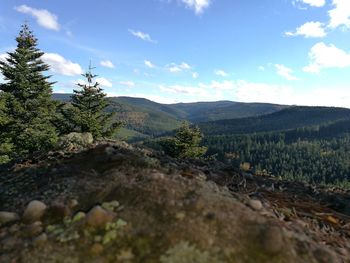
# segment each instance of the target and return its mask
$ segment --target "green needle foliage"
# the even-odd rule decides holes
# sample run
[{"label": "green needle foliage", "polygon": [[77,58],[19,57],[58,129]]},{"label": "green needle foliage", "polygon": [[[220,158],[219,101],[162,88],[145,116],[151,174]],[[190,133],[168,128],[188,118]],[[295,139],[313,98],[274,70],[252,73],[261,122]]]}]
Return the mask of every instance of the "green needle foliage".
[{"label": "green needle foliage", "polygon": [[91,66],[90,64],[89,70],[82,76],[86,79],[86,83],[80,83],[76,84],[81,88],[78,90],[74,90],[74,94],[72,96],[72,100],[71,104],[66,104],[62,105],[60,110],[61,116],[60,120],[58,120],[58,126],[63,134],[71,132],[90,132],[96,140],[97,139],[103,137],[111,137],[122,124],[113,120],[115,113],[109,113],[104,110],[109,106],[106,100],[106,95],[100,87],[98,82],[94,81],[94,78],[98,75],[93,75]]},{"label": "green needle foliage", "polygon": [[178,158],[195,158],[202,157],[206,153],[207,149],[206,147],[201,147],[200,144],[202,140],[203,136],[199,128],[195,126],[196,127],[191,127],[187,122],[183,122],[182,126],[178,129],[174,137],[161,140],[160,143],[165,153],[173,157]]},{"label": "green needle foliage", "polygon": [[0,85],[0,132],[1,136],[0,145],[0,159],[4,160],[8,160],[12,158],[24,157],[30,153],[38,151],[46,151],[52,148],[57,139],[56,131],[52,123],[56,107],[56,103],[51,99],[53,83],[48,80],[51,77],[43,74],[50,67],[41,60],[43,53],[37,47],[37,40],[25,23],[16,39],[17,43],[17,47],[14,52],[9,52],[5,61],[0,61],[0,71],[4,77],[5,82]]}]

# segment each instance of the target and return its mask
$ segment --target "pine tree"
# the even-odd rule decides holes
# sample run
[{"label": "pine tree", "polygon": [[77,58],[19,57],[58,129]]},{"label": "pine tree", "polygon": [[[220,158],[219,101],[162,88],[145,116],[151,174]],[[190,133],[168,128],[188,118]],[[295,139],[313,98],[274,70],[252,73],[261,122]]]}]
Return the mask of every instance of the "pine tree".
[{"label": "pine tree", "polygon": [[199,128],[197,127],[192,127],[185,121],[177,131],[174,137],[170,138],[166,138],[160,141],[160,143],[165,153],[173,157],[180,158],[197,158],[202,156],[206,153],[207,149],[206,147],[201,147],[200,144],[202,140],[203,136]]},{"label": "pine tree", "polygon": [[176,148],[178,149],[181,158],[188,157],[196,158],[199,157],[203,156],[207,150],[207,148],[205,147],[201,147],[200,144],[202,140],[203,136],[200,130],[197,126],[193,127],[190,127],[188,123],[184,122],[180,128],[178,130],[175,136]]},{"label": "pine tree", "polygon": [[120,127],[121,123],[113,120],[115,113],[107,113],[106,109],[108,106],[106,95],[100,87],[99,83],[93,80],[98,76],[92,73],[92,68],[90,64],[88,71],[83,76],[86,80],[86,82],[76,84],[81,88],[78,90],[74,90],[74,94],[72,96],[72,100],[71,105],[68,104],[62,105],[60,111],[63,117],[58,123],[61,128],[61,133],[67,133],[76,131],[79,132],[90,132],[96,140],[97,139],[103,137],[111,137],[116,131]]},{"label": "pine tree", "polygon": [[49,150],[53,146],[57,139],[56,130],[52,124],[52,120],[55,112],[56,104],[51,98],[52,94],[52,87],[53,83],[48,80],[50,76],[43,75],[50,67],[41,60],[43,53],[37,47],[37,40],[26,24],[24,24],[17,38],[17,47],[14,52],[7,52],[8,56],[5,61],[0,61],[0,71],[4,77],[5,82],[0,85],[0,91],[3,102],[2,112],[7,120],[0,125],[0,132],[1,136],[5,137],[9,144],[13,145],[12,157],[23,157],[32,152]]}]

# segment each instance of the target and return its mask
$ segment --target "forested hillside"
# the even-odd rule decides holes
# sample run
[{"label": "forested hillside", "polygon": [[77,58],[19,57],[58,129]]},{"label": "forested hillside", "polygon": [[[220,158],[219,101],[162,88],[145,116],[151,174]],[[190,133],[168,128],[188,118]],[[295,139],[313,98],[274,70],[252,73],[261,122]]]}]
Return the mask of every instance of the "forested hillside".
[{"label": "forested hillside", "polygon": [[254,117],[234,119],[200,123],[199,126],[205,135],[239,134],[265,132],[289,130],[306,127],[330,124],[340,120],[345,120],[350,119],[350,109],[342,108],[318,107],[311,107],[293,106],[271,114]]},{"label": "forested hillside", "polygon": [[[244,103],[228,101],[188,103],[168,104],[161,104],[143,98],[121,97],[110,97],[108,99],[110,104],[107,110],[110,112],[116,112],[115,118],[124,122],[125,126],[118,135],[119,138],[128,139],[137,139],[157,136],[173,130],[179,127],[182,121],[186,120],[195,123],[207,121],[258,116],[275,112],[288,106],[259,103]],[[70,102],[70,94],[53,94],[53,98],[60,101],[66,102]]]},{"label": "forested hillside", "polygon": [[215,154],[218,159],[230,162],[237,167],[244,163],[246,169],[258,174],[280,176],[284,179],[301,181],[310,183],[340,185],[344,187],[350,187],[349,181],[350,177],[350,119],[342,120],[319,126],[313,126],[279,132],[269,132],[246,134],[234,134],[226,135],[206,136],[203,143],[209,148],[208,155]]}]

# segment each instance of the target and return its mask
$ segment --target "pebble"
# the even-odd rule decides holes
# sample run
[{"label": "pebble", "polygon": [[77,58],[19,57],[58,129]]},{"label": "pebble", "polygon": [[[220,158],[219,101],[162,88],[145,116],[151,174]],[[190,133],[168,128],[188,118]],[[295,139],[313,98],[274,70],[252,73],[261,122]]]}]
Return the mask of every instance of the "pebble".
[{"label": "pebble", "polygon": [[73,209],[77,207],[79,203],[78,202],[76,199],[73,199],[69,201],[68,206],[70,209]]},{"label": "pebble", "polygon": [[187,215],[183,212],[180,212],[176,213],[176,219],[180,220],[181,222],[186,216]]},{"label": "pebble", "polygon": [[29,203],[26,208],[23,215],[23,220],[26,222],[31,222],[40,221],[47,207],[44,203],[40,201],[34,200]]},{"label": "pebble", "polygon": [[263,206],[260,200],[251,200],[248,202],[249,208],[250,206],[253,210],[260,211],[263,207]]},{"label": "pebble", "polygon": [[268,226],[267,228],[263,230],[262,239],[262,243],[263,247],[266,251],[268,254],[275,255],[279,253],[283,248],[284,244],[283,238],[282,229],[276,226]]},{"label": "pebble", "polygon": [[112,221],[114,216],[112,215],[114,214],[104,209],[100,206],[96,206],[90,210],[87,214],[85,219],[87,224],[90,226],[98,228],[101,227],[105,226],[105,224]]},{"label": "pebble", "polygon": [[20,219],[18,214],[17,213],[2,211],[0,211],[0,225],[1,225],[17,221]]}]

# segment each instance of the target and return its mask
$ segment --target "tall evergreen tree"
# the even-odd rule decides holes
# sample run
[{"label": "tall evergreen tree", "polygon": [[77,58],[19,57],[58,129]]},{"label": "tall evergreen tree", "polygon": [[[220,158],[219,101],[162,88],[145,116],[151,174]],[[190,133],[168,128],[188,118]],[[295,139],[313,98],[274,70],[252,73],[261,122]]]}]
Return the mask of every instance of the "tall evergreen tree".
[{"label": "tall evergreen tree", "polygon": [[13,145],[12,157],[22,157],[32,152],[49,150],[57,140],[57,136],[55,128],[51,123],[55,113],[56,103],[51,99],[53,82],[49,82],[50,76],[44,75],[44,72],[48,70],[49,66],[43,62],[41,58],[44,53],[37,48],[37,40],[29,28],[27,24],[24,24],[17,38],[17,47],[14,52],[9,52],[5,61],[0,61],[0,71],[4,77],[5,82],[0,85],[0,91],[3,103],[2,110],[6,120],[5,122],[1,122],[0,129],[1,136],[5,137],[7,141]]},{"label": "tall evergreen tree", "polygon": [[72,97],[71,105],[62,105],[60,111],[63,116],[58,122],[58,124],[61,128],[61,133],[66,133],[75,131],[80,132],[90,132],[96,140],[97,139],[103,137],[109,137],[113,135],[122,123],[113,120],[115,113],[109,113],[105,111],[108,106],[105,94],[97,81],[93,80],[98,76],[92,73],[92,68],[90,64],[88,71],[82,76],[86,79],[85,83],[80,83],[76,84],[81,88],[78,90],[74,90]]}]

